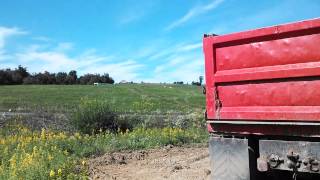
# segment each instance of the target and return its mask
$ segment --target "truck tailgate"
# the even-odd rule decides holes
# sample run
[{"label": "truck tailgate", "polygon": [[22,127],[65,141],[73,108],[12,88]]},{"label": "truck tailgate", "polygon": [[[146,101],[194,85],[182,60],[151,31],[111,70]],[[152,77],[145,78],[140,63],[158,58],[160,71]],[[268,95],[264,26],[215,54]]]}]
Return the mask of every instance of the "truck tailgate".
[{"label": "truck tailgate", "polygon": [[204,37],[203,44],[205,56],[207,112],[208,119],[219,121],[263,121],[320,122],[320,18],[296,23],[288,24],[232,34],[228,35]]}]

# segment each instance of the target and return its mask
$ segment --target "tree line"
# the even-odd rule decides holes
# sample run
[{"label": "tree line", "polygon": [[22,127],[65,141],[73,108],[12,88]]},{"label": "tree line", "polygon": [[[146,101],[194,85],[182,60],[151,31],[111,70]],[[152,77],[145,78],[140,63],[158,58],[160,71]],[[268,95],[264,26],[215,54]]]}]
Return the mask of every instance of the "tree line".
[{"label": "tree line", "polygon": [[52,84],[69,85],[74,84],[91,85],[94,83],[106,83],[113,84],[114,82],[113,78],[107,73],[102,75],[98,74],[87,74],[80,76],[77,75],[77,71],[72,70],[68,73],[64,72],[52,73],[48,72],[48,71],[30,74],[27,70],[27,68],[20,65],[19,64],[18,68],[13,69],[7,68],[9,69],[0,69],[0,85],[8,85],[31,84]]}]

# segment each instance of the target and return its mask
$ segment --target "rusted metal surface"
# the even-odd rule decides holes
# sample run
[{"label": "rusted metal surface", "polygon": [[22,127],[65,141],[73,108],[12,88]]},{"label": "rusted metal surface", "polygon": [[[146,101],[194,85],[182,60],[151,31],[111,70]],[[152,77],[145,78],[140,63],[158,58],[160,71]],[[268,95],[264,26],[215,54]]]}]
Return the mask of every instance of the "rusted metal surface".
[{"label": "rusted metal surface", "polygon": [[260,150],[260,158],[256,161],[258,161],[258,169],[262,171],[266,171],[265,167],[265,163],[269,164],[267,170],[271,170],[275,169],[280,170],[284,170],[300,172],[315,173],[320,173],[320,157],[319,153],[320,149],[320,142],[295,141],[290,141],[268,140],[262,140],[259,142]]},{"label": "rusted metal surface", "polygon": [[249,160],[248,145],[248,139],[233,138],[215,137],[210,137],[209,141],[209,145],[210,161],[212,171],[211,175],[211,179],[216,180],[250,180]]},{"label": "rusted metal surface", "polygon": [[220,36],[212,36],[204,37],[203,44],[204,48],[206,73],[206,98],[207,116],[209,120],[238,121],[305,122],[320,123],[320,30],[320,18],[311,20],[265,28],[249,31]]}]

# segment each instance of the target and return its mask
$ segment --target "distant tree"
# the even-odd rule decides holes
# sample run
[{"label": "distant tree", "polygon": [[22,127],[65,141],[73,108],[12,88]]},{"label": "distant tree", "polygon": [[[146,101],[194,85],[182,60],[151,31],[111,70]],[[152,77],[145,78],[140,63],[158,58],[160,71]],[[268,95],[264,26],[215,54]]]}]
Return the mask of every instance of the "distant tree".
[{"label": "distant tree", "polygon": [[31,75],[23,79],[23,84],[40,84],[40,82],[38,81],[39,80],[34,77],[36,76]]},{"label": "distant tree", "polygon": [[0,70],[0,84],[8,84],[8,80],[9,76],[6,70]]},{"label": "distant tree", "polygon": [[176,81],[178,82],[174,82],[174,84],[184,84],[184,82],[182,81]]},{"label": "distant tree", "polygon": [[108,73],[106,73],[102,75],[101,78],[100,78],[103,83],[105,83],[114,84],[114,80],[110,77]]},{"label": "distant tree", "polygon": [[89,85],[91,85],[95,83],[101,83],[101,81],[99,77],[101,75],[91,75],[90,78],[89,82],[86,83]]},{"label": "distant tree", "polygon": [[11,78],[11,82],[8,84],[21,84],[23,82],[23,78],[20,73],[17,72],[19,71],[13,70],[15,71],[10,71],[9,73],[11,77],[10,80]]},{"label": "distant tree", "polygon": [[87,84],[87,83],[90,79],[90,78],[89,74],[86,74],[82,76],[79,78],[79,83],[83,85]]},{"label": "distant tree", "polygon": [[76,84],[77,82],[78,77],[77,76],[77,72],[75,70],[71,70],[66,78],[65,83],[68,84]]},{"label": "distant tree", "polygon": [[26,67],[22,67],[20,64],[18,67],[19,68],[15,70],[24,78],[28,77],[30,74],[28,72]]},{"label": "distant tree", "polygon": [[106,83],[113,84],[114,82],[114,80],[108,75],[110,74],[105,74],[101,76],[100,74],[86,74],[82,76],[81,76],[79,80],[80,84],[86,84],[90,85],[94,83]]},{"label": "distant tree", "polygon": [[79,84],[77,83],[84,84],[92,84],[96,82],[101,83],[108,83],[113,84],[114,80],[110,77],[108,73],[102,74],[104,75],[96,74],[86,74],[78,78],[77,71],[73,70],[71,70],[68,74],[65,72],[58,72],[57,74],[46,71],[42,73],[34,73],[31,75],[27,70],[27,68],[23,67],[20,64],[17,69],[11,70],[10,68],[6,69],[0,69],[0,85],[7,84],[7,85],[16,84]]},{"label": "distant tree", "polygon": [[203,76],[199,76],[199,82],[201,86],[203,81]]},{"label": "distant tree", "polygon": [[58,72],[56,75],[56,83],[61,85],[66,83],[67,75],[67,73],[63,72]]},{"label": "distant tree", "polygon": [[4,84],[11,85],[9,84],[13,84],[12,76],[12,72],[10,68],[9,68],[5,70],[4,77]]},{"label": "distant tree", "polygon": [[56,74],[55,73],[51,73],[47,72],[46,74],[45,72],[45,77],[46,75],[48,82],[47,80],[47,84],[56,84]]},{"label": "distant tree", "polygon": [[196,82],[192,81],[191,85],[192,83],[192,85],[201,86],[200,82]]}]

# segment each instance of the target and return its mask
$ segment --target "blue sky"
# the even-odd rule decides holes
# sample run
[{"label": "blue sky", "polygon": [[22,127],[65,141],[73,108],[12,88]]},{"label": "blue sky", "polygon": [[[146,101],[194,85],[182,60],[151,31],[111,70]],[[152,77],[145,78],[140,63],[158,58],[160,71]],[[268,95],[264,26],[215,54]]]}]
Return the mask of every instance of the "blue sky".
[{"label": "blue sky", "polygon": [[199,0],[191,1],[181,0],[92,0],[6,0],[1,0],[0,5],[0,69],[7,68],[15,68],[20,64],[27,67],[30,72],[41,72],[46,70],[52,72],[77,70],[79,74],[90,73],[109,73],[116,81],[127,80],[151,82],[196,81],[199,76],[204,74],[204,63],[202,49],[202,38],[204,33],[223,34],[296,21],[320,17],[320,0]]}]

